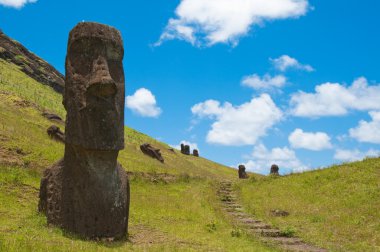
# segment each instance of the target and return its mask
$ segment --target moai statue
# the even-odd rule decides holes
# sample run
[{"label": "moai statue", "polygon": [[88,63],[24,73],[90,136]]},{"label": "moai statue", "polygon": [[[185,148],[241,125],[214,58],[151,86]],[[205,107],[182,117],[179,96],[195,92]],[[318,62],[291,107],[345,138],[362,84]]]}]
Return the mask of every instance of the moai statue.
[{"label": "moai statue", "polygon": [[186,155],[190,155],[190,146],[189,145],[185,145],[185,146],[184,150]]},{"label": "moai statue", "polygon": [[248,177],[248,176],[245,170],[246,170],[246,169],[244,165],[239,165],[238,167],[238,171],[239,179],[247,179]]},{"label": "moai statue", "polygon": [[271,166],[270,173],[270,175],[279,175],[279,169],[278,165],[274,164]]},{"label": "moai statue", "polygon": [[186,155],[190,155],[190,146],[189,145],[181,144],[181,153]]},{"label": "moai statue", "polygon": [[67,112],[66,125],[65,153],[64,158],[46,170],[41,181],[40,192],[39,211],[46,214],[48,223],[61,227],[66,230],[90,239],[105,238],[121,239],[127,235],[128,224],[130,193],[127,173],[117,161],[118,154],[124,147],[124,75],[122,61],[124,53],[120,32],[112,27],[96,23],[81,22],[70,32],[66,60],[66,72],[65,89],[63,103]]},{"label": "moai statue", "polygon": [[198,157],[199,157],[199,153],[197,149],[194,149],[193,152],[193,156]]}]

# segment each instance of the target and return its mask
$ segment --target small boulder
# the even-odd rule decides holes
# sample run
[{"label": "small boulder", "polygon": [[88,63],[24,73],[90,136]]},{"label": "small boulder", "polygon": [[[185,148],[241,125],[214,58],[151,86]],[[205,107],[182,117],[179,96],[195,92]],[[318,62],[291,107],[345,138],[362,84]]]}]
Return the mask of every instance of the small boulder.
[{"label": "small boulder", "polygon": [[278,165],[274,164],[271,166],[270,173],[270,175],[279,175],[279,169]]},{"label": "small boulder", "polygon": [[65,135],[60,129],[60,128],[54,125],[52,125],[47,129],[47,133],[52,139],[62,143],[65,143]]},{"label": "small boulder", "polygon": [[144,153],[144,154],[156,159],[163,163],[164,163],[164,160],[160,152],[160,149],[155,148],[149,144],[147,143],[145,143],[140,146],[141,151]]},{"label": "small boulder", "polygon": [[198,157],[199,157],[199,153],[197,149],[194,149],[193,152],[193,156]]},{"label": "small boulder", "polygon": [[289,215],[289,212],[283,210],[275,209],[276,210],[271,210],[270,212],[272,216],[279,217],[285,217]]},{"label": "small boulder", "polygon": [[247,179],[248,177],[248,176],[245,170],[246,170],[246,169],[244,165],[239,165],[238,168],[238,174],[240,179]]}]

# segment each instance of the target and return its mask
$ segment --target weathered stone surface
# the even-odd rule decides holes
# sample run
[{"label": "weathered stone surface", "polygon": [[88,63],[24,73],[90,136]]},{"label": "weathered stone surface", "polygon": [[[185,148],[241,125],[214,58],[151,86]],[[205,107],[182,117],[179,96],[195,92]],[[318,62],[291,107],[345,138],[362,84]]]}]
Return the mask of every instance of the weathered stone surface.
[{"label": "weathered stone surface", "polygon": [[279,175],[279,167],[275,164],[274,163],[271,167],[270,172],[271,175]]},{"label": "weathered stone surface", "polygon": [[194,149],[193,152],[193,156],[198,157],[199,157],[199,153],[197,149]]},{"label": "weathered stone surface", "polygon": [[64,158],[45,171],[44,176],[41,181],[40,192],[39,210],[45,213],[49,224],[53,224],[87,238],[123,238],[127,234],[128,226],[130,191],[127,173],[117,162],[118,153],[124,146],[124,76],[122,64],[123,54],[123,47],[120,33],[114,28],[96,23],[81,22],[70,32],[66,62],[66,79],[63,103],[67,111],[66,126],[66,141]]},{"label": "weathered stone surface", "polygon": [[160,149],[154,147],[147,143],[145,143],[140,146],[141,151],[144,153],[144,154],[156,159],[163,163],[164,163],[164,160],[161,154]]},{"label": "weathered stone surface", "polygon": [[54,125],[51,125],[47,130],[47,134],[53,139],[59,142],[65,143],[65,135],[60,129],[60,128]]},{"label": "weathered stone surface", "polygon": [[247,179],[248,177],[248,176],[245,170],[246,170],[246,169],[244,165],[239,165],[238,168],[238,174],[240,179]]}]

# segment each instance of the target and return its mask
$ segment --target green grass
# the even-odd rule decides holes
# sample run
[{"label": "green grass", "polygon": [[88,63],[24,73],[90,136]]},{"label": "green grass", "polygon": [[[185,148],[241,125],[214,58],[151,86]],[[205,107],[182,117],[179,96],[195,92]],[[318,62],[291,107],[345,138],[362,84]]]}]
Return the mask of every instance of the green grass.
[{"label": "green grass", "polygon": [[[333,251],[380,251],[380,158],[373,158],[358,162],[331,167],[327,169],[275,178],[270,177],[255,181],[244,181],[239,183],[240,195],[246,208],[249,212],[287,232],[291,231],[296,235],[307,241],[329,249]],[[277,209],[288,211],[290,215],[286,217],[273,217],[269,211]]]},{"label": "green grass", "polygon": [[[242,232],[239,236],[233,235],[235,229],[221,212],[215,191],[216,181],[223,179],[236,179],[237,171],[202,158],[182,155],[178,150],[174,153],[168,150],[169,146],[127,127],[125,129],[126,149],[120,152],[119,161],[127,171],[135,173],[131,178],[131,199],[129,241],[109,242],[101,241],[97,242],[82,240],[57,228],[47,226],[46,217],[37,212],[39,181],[44,169],[63,157],[63,145],[53,141],[46,135],[46,130],[52,123],[41,116],[41,112],[46,109],[63,117],[65,113],[61,102],[62,98],[51,89],[31,79],[19,70],[16,66],[0,60],[0,238],[0,251],[123,251],[127,250],[138,251],[275,251]],[[138,146],[144,142],[148,142],[161,149],[165,160],[164,164],[142,154]],[[176,179],[165,181],[165,176]],[[149,179],[156,176],[163,179]],[[149,174],[148,178],[143,174]]]}]

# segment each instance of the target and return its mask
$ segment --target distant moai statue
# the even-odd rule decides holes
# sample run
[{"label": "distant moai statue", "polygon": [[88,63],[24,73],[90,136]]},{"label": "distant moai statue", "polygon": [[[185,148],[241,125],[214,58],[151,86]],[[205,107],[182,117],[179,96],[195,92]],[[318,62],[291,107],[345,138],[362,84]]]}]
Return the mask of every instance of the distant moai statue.
[{"label": "distant moai statue", "polygon": [[190,146],[189,145],[181,144],[181,153],[186,155],[190,155]]},{"label": "distant moai statue", "polygon": [[126,236],[128,229],[128,222],[130,198],[130,191],[127,173],[117,161],[118,154],[124,147],[124,101],[125,97],[124,76],[122,61],[124,53],[122,39],[119,31],[109,26],[96,23],[82,22],[73,28],[69,36],[66,63],[66,72],[65,89],[63,103],[67,112],[66,123],[65,153],[64,158],[46,170],[41,181],[40,190],[39,211],[46,214],[48,223],[59,226],[66,230],[90,239],[105,238],[111,238],[118,239]]},{"label": "distant moai statue", "polygon": [[247,179],[248,177],[248,176],[245,170],[246,170],[246,167],[243,165],[239,165],[238,168],[238,174],[240,179]]},{"label": "distant moai statue", "polygon": [[184,154],[186,155],[190,155],[190,146],[189,145],[185,145],[184,150]]},{"label": "distant moai statue", "polygon": [[196,149],[194,149],[193,152],[193,156],[198,157],[199,157],[199,151]]},{"label": "distant moai statue", "polygon": [[270,175],[279,175],[279,169],[278,165],[274,164],[271,166],[270,173]]}]

